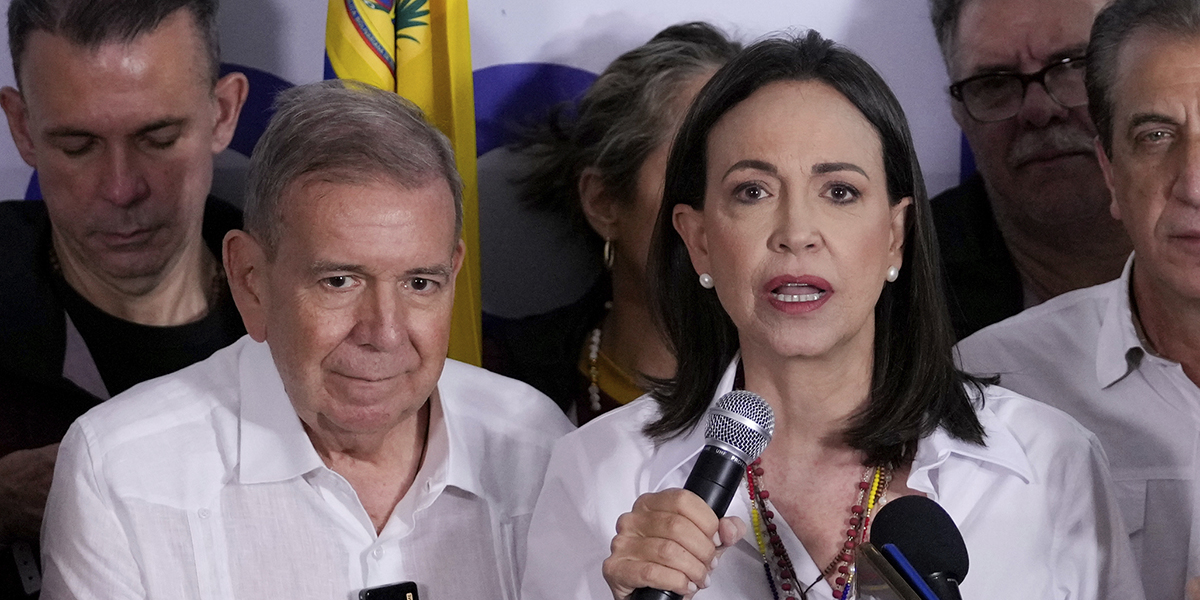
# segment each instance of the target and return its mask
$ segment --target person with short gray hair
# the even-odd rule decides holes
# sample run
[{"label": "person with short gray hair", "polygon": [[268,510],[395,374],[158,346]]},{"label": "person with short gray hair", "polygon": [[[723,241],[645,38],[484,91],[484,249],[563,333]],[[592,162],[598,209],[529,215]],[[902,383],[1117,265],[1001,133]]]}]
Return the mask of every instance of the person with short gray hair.
[{"label": "person with short gray hair", "polygon": [[137,388],[80,417],[64,439],[45,518],[46,598],[349,598],[369,591],[382,597],[481,598],[517,599],[527,530],[552,443],[571,426],[552,402],[531,387],[446,358],[455,285],[466,248],[461,239],[461,183],[448,142],[414,106],[389,92],[354,83],[329,80],[286,91],[251,160],[246,227],[224,237],[225,272],[249,335],[200,363]]},{"label": "person with short gray hair", "polygon": [[434,178],[446,180],[454,200],[456,234],[461,234],[463,182],[456,168],[452,147],[445,135],[428,124],[419,108],[397,94],[378,93],[375,89],[353,81],[332,80],[286,90],[276,100],[278,126],[265,133],[256,146],[247,174],[245,216],[246,229],[272,250],[277,242],[280,217],[280,199],[287,185],[307,174],[320,171],[328,179],[343,182],[360,182],[383,177],[405,187],[419,186]]},{"label": "person with short gray hair", "polygon": [[998,373],[1003,386],[1047,402],[1069,413],[1098,436],[1112,465],[1120,506],[1148,598],[1184,598],[1187,579],[1200,576],[1200,512],[1197,501],[1200,459],[1196,443],[1200,422],[1200,245],[1200,135],[1195,127],[1200,120],[1200,76],[1200,0],[1117,0],[1097,15],[1091,31],[1086,79],[1090,111],[1099,134],[1094,146],[1112,197],[1111,210],[1127,230],[1134,249],[1120,276],[1106,283],[1066,294],[1013,318],[976,333],[959,344],[963,367],[979,374]]},{"label": "person with short gray hair", "polygon": [[1108,0],[930,0],[931,19],[951,83],[948,90],[951,111],[969,143],[977,172],[955,187],[940,194],[932,202],[942,259],[946,269],[952,317],[959,338],[1068,291],[1101,283],[1117,276],[1130,250],[1128,236],[1108,211],[1109,196],[1091,147],[1095,131],[1088,117],[1083,78],[1088,31],[1095,15]]}]

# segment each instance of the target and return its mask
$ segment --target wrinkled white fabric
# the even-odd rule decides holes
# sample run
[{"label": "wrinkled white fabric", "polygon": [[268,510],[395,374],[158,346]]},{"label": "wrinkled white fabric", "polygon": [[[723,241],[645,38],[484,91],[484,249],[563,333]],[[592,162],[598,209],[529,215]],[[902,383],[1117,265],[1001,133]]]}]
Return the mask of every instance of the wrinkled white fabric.
[{"label": "wrinkled white fabric", "polygon": [[322,464],[287,396],[267,346],[246,338],[183,371],[142,384],[88,412],[73,425],[61,447],[42,535],[45,582],[42,598],[284,599],[353,599],[361,588],[406,581],[417,581],[422,599],[516,598],[528,523],[553,441],[572,427],[548,398],[525,385],[452,360],[447,362],[432,399],[427,454],[413,484],[379,534],[348,481]]},{"label": "wrinkled white fabric", "polygon": [[1148,598],[1184,598],[1186,578],[1200,575],[1200,522],[1195,507],[1198,479],[1197,449],[1200,444],[1200,391],[1177,363],[1151,354],[1138,338],[1130,302],[1130,278],[1135,261],[1131,255],[1119,280],[1068,293],[969,336],[958,345],[962,367],[969,372],[1000,375],[1000,385],[1043,401],[1070,414],[1098,437],[1109,458],[1117,495]]},{"label": "wrinkled white fabric", "polygon": [[[963,599],[1128,600],[1143,597],[1115,503],[1104,455],[1094,437],[1064,413],[1003,389],[990,386],[978,416],[986,431],[987,447],[960,442],[939,429],[921,441],[906,485],[938,502],[959,526],[967,545],[971,568],[961,588]],[[642,427],[657,416],[657,405],[646,397],[598,418],[556,443],[530,531],[529,554],[522,589],[524,600],[579,599],[609,600],[612,596],[601,574],[601,562],[608,557],[617,519],[643,493],[682,487],[704,443],[703,428],[657,445],[642,434]],[[772,597],[752,530],[745,537],[725,552],[711,578],[711,586],[696,593],[695,600]],[[776,514],[779,532],[802,582],[816,581],[820,571],[796,536]],[[744,485],[727,512],[750,524],[748,496]],[[833,598],[830,586],[822,579],[807,596],[812,600]],[[732,389],[734,371],[731,367],[718,387],[714,400]]]}]

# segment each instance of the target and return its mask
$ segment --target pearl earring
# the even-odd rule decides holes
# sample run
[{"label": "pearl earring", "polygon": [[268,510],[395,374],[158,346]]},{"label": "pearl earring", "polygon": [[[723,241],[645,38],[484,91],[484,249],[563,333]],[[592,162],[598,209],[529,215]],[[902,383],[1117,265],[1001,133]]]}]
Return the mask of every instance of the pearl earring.
[{"label": "pearl earring", "polygon": [[890,266],[887,272],[886,278],[888,282],[894,282],[898,279],[899,273],[899,269],[894,266]]},{"label": "pearl earring", "polygon": [[714,286],[714,281],[711,275],[707,273],[699,274],[699,282],[702,287],[706,289],[712,289]]}]

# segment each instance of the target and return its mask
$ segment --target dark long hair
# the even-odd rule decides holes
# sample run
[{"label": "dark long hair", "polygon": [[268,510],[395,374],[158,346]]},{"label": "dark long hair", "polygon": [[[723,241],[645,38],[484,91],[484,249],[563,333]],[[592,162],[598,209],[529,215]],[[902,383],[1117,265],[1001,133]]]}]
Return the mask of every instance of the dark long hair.
[{"label": "dark long hair", "polygon": [[776,81],[820,81],[832,87],[854,104],[880,135],[889,199],[893,205],[905,197],[912,197],[905,219],[904,267],[896,281],[885,286],[875,308],[874,364],[868,403],[853,417],[844,435],[845,443],[864,452],[870,465],[902,465],[913,459],[917,441],[942,425],[956,438],[982,444],[984,435],[965,383],[979,387],[980,382],[955,368],[952,353],[954,338],[943,294],[941,272],[928,199],[903,110],[881,77],[862,58],[811,31],[802,37],[769,39],[754,44],[720,70],[703,89],[682,124],[668,161],[664,197],[652,243],[650,262],[652,301],[678,361],[675,378],[661,381],[653,393],[660,405],[661,418],[646,427],[646,434],[661,441],[695,427],[708,407],[718,382],[739,348],[738,332],[714,292],[700,287],[683,240],[673,227],[674,206],[684,204],[703,210],[705,196],[707,139],[711,130],[723,115],[763,86]]}]

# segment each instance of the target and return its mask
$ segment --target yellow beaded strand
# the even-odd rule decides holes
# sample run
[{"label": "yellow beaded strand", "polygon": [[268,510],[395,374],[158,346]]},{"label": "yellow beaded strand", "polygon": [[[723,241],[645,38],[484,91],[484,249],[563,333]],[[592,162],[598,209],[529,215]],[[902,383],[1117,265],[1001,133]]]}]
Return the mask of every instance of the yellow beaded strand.
[{"label": "yellow beaded strand", "polygon": [[756,539],[760,552],[763,556],[764,560],[768,558],[767,549],[765,545],[757,503],[751,498],[750,506],[751,510],[751,518]]}]

